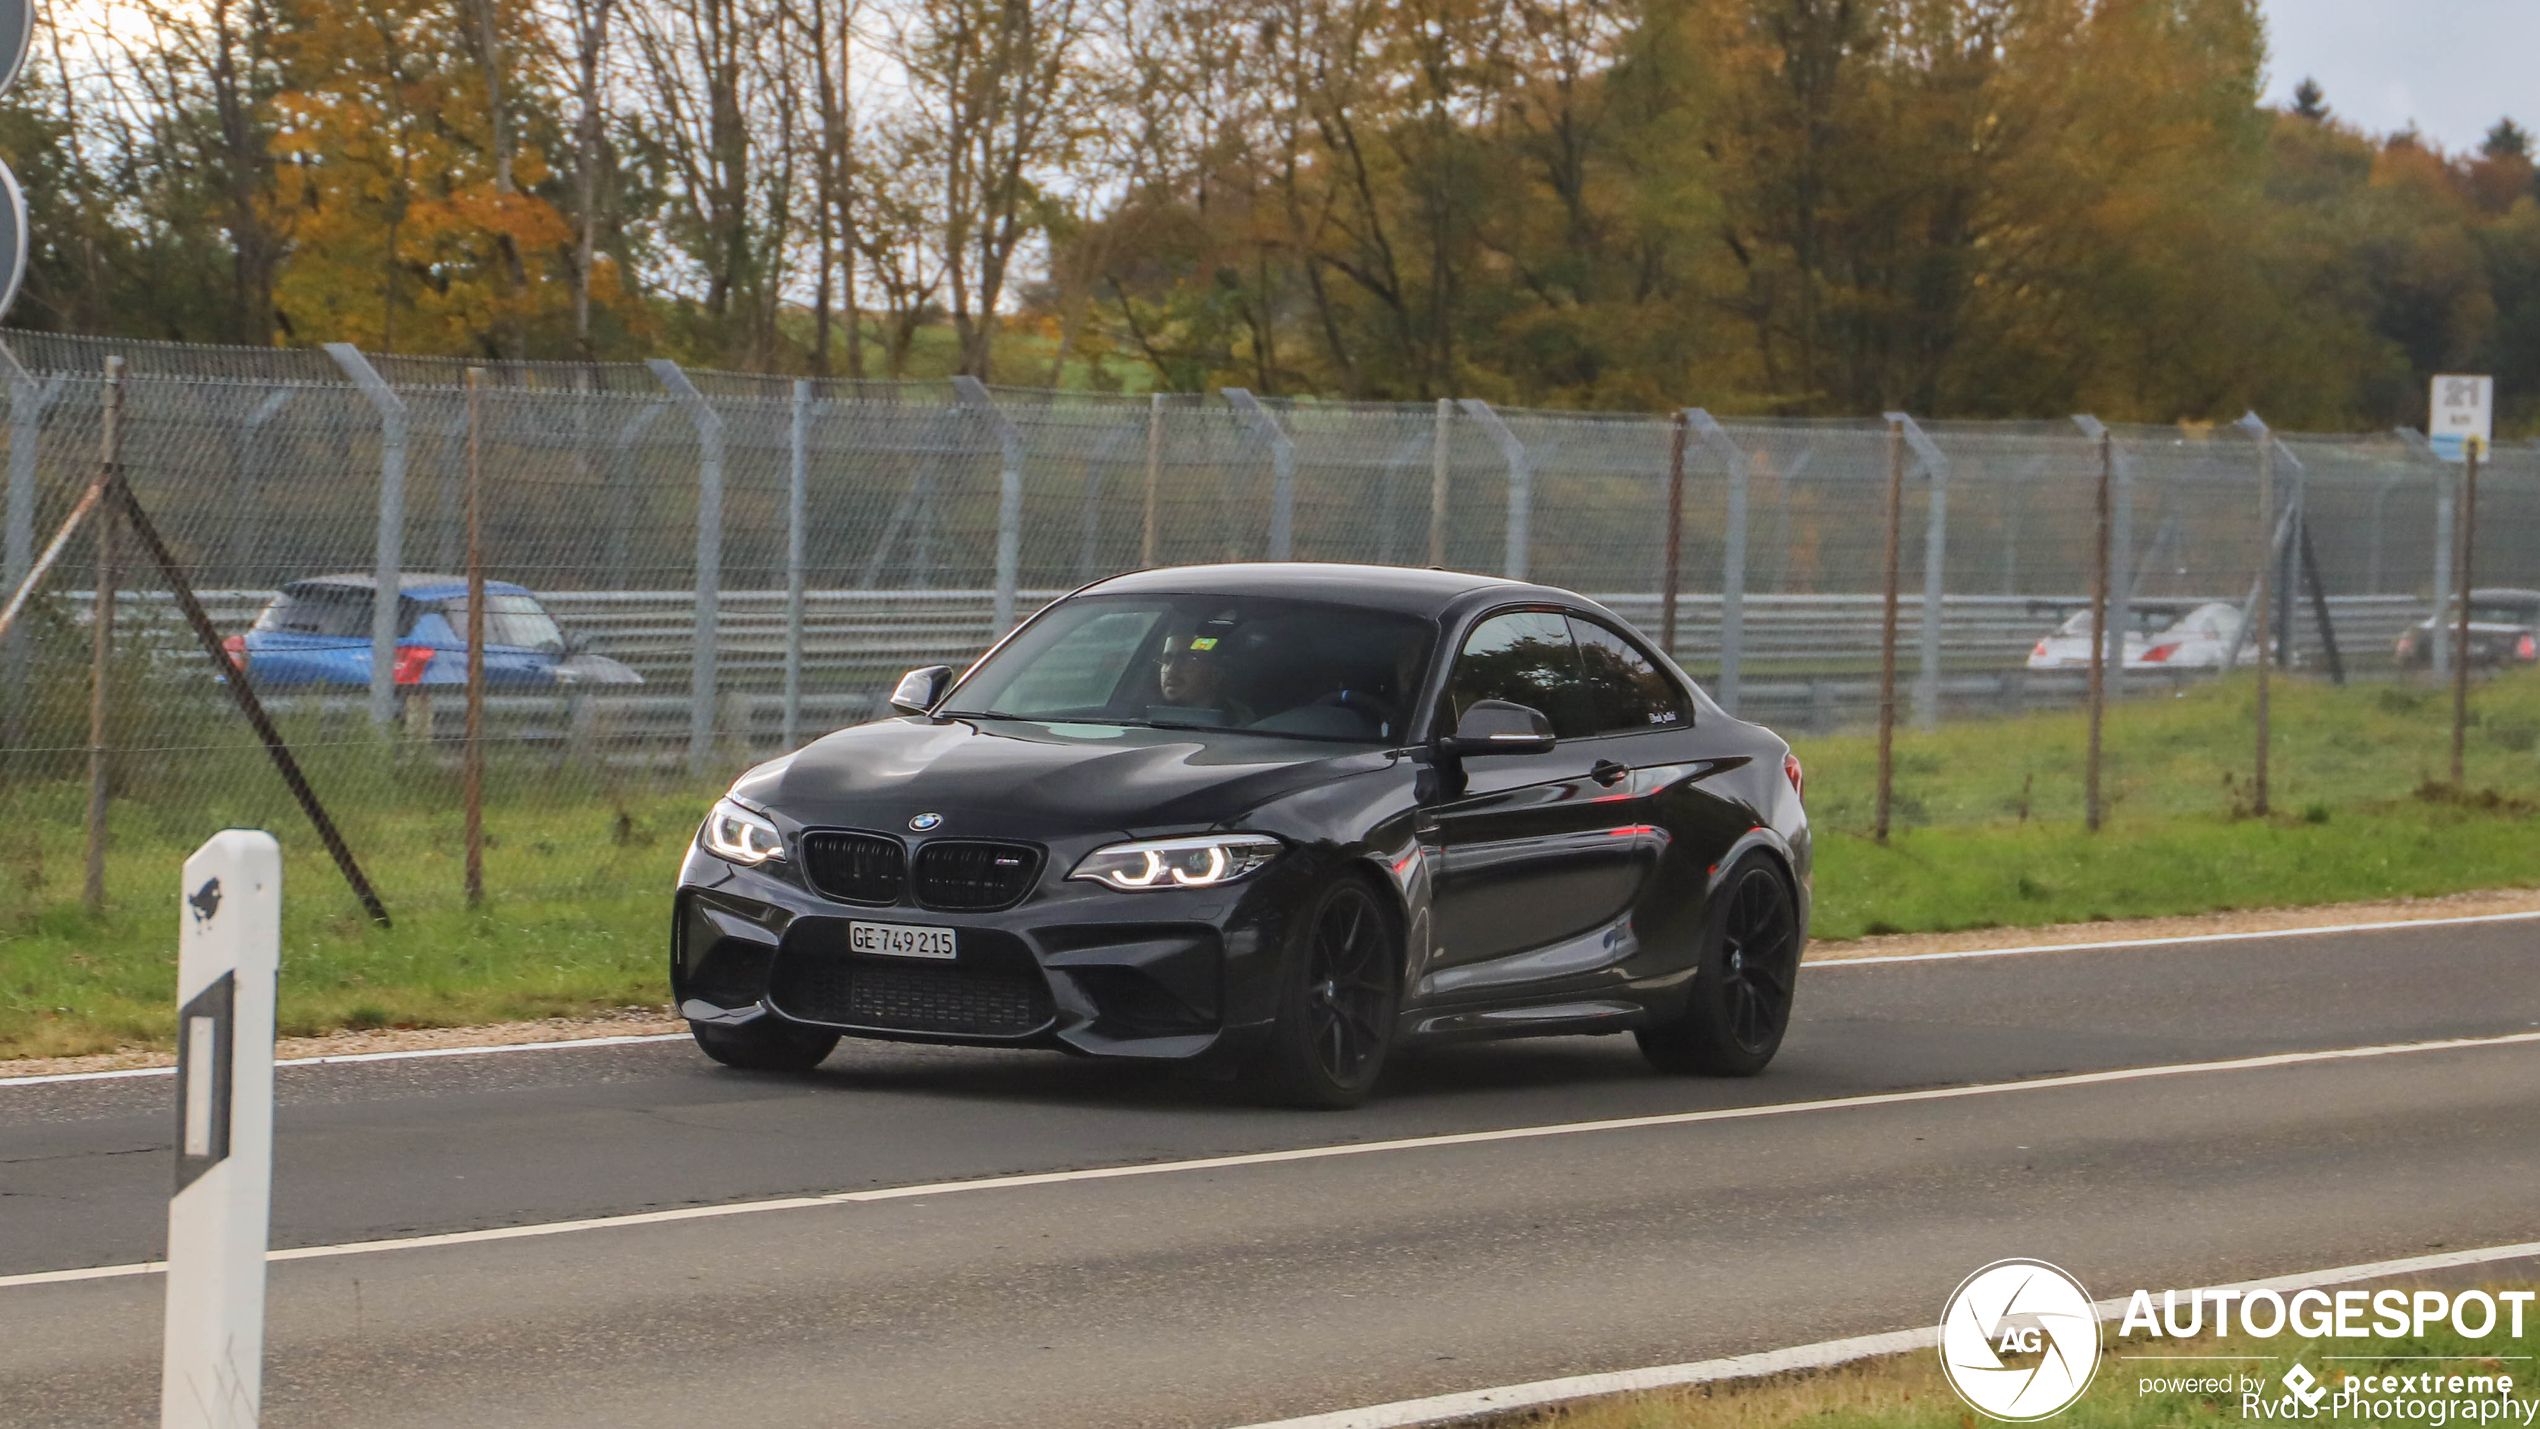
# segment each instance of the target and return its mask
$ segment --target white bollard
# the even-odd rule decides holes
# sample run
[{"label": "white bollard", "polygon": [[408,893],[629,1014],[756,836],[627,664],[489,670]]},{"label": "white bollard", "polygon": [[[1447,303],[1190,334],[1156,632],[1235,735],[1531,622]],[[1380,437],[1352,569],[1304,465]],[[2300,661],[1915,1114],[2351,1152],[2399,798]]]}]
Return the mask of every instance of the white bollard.
[{"label": "white bollard", "polygon": [[253,1429],[259,1420],[271,1161],[274,1020],[281,898],[281,861],[277,841],[260,830],[226,830],[205,843],[184,865],[180,925],[176,1188],[169,1209],[161,1429]]}]

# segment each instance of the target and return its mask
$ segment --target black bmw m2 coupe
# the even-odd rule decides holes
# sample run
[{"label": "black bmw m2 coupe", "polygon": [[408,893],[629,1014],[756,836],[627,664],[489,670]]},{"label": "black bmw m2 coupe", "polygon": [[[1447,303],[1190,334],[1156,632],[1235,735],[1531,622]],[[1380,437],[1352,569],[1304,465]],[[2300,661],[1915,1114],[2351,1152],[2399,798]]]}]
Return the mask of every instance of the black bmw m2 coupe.
[{"label": "black bmw m2 coupe", "polygon": [[1751,1076],[1771,1060],[1786,1030],[1809,914],[1811,850],[1798,763],[1779,737],[1727,714],[1611,611],[1559,588],[1431,570],[1302,563],[1161,568],[1098,582],[1043,609],[957,678],[948,666],[912,671],[890,698],[898,716],[836,732],[746,772],[706,817],[679,878],[672,955],[673,994],[706,1055],[737,1068],[809,1069],[843,1036],[1064,1050],[1254,1076],[1298,1104],[1347,1106],[1365,1099],[1392,1047],[1439,1040],[1628,1031],[1663,1070]]}]

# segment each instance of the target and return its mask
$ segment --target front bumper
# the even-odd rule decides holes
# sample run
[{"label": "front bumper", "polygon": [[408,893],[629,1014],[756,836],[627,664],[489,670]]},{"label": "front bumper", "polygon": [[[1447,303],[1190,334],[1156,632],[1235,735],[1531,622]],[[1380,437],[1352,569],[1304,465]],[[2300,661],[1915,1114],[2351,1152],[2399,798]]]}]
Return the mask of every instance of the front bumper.
[{"label": "front bumper", "polygon": [[[1123,893],[1045,872],[1039,886],[1014,908],[988,913],[939,912],[913,906],[865,907],[828,900],[778,872],[737,867],[691,847],[676,896],[671,970],[674,1002],[693,1021],[732,1023],[767,1017],[862,1037],[968,1045],[1055,1047],[1087,1055],[1153,1060],[1239,1059],[1251,1050],[1275,1014],[1275,967],[1293,909],[1312,887],[1309,861],[1295,853],[1232,888]],[[857,954],[848,947],[851,920],[954,929],[956,954],[949,960]]]}]

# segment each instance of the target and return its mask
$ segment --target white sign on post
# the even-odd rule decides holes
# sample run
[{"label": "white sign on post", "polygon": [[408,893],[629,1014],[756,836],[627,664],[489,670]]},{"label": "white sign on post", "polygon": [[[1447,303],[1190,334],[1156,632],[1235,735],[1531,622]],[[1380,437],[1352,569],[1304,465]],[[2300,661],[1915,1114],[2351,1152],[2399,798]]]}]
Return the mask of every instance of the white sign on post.
[{"label": "white sign on post", "polygon": [[[5,313],[13,303],[23,281],[31,243],[26,206],[17,179],[5,164],[0,162],[0,313]],[[0,0],[0,94],[5,94],[19,77],[30,53],[35,16],[33,0]]]},{"label": "white sign on post", "polygon": [[2483,458],[2491,448],[2493,413],[2493,377],[2468,375],[2436,375],[2431,382],[2428,442],[2435,455],[2444,461],[2464,462],[2471,442]]},{"label": "white sign on post", "polygon": [[224,830],[184,863],[180,924],[176,1187],[169,1210],[161,1429],[254,1429],[259,1419],[271,1160],[274,1022],[281,897],[281,862],[277,841],[261,830]]}]

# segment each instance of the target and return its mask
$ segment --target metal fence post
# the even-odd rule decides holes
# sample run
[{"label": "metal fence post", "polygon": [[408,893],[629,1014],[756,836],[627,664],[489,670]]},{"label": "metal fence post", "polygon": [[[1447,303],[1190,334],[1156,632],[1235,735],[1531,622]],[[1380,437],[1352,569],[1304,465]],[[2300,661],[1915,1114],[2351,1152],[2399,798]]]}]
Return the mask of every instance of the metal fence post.
[{"label": "metal fence post", "polygon": [[1913,694],[1915,725],[1921,731],[1935,729],[1939,717],[1941,638],[1946,560],[1946,507],[1949,461],[1907,413],[1892,412],[1885,415],[1891,423],[1899,424],[1906,442],[1911,446],[1929,481],[1924,582],[1919,640],[1919,666]]},{"label": "metal fence post", "polygon": [[624,424],[614,436],[606,461],[604,480],[610,494],[610,507],[603,559],[612,587],[624,590],[630,584],[636,499],[632,469],[634,445],[668,407],[667,403],[653,402]]},{"label": "metal fence post", "polygon": [[1665,491],[1664,536],[1659,584],[1661,601],[1659,642],[1662,651],[1672,660],[1677,646],[1682,540],[1682,497],[1686,448],[1690,429],[1689,413],[1680,409],[1670,424],[1669,462]]},{"label": "metal fence post", "polygon": [[2278,664],[2290,670],[2296,652],[2292,614],[2297,592],[2300,544],[2307,525],[2307,470],[2296,455],[2277,438],[2269,437],[2275,457],[2291,467],[2292,481],[2288,513],[2291,525],[2278,559],[2276,596],[2273,616]]},{"label": "metal fence post", "polygon": [[[2376,484],[2370,507],[2366,586],[2367,594],[2378,595],[2383,593],[2383,574],[2386,533],[2385,509],[2387,500],[2413,473],[2403,462],[2389,475]],[[2421,443],[2424,439],[2409,428],[2393,428],[2404,444],[2412,437]]]},{"label": "metal fence post", "polygon": [[1721,455],[1727,470],[1727,524],[1724,540],[1720,670],[1717,700],[1732,716],[1738,712],[1742,679],[1743,613],[1748,535],[1749,456],[1704,409],[1691,408],[1686,415],[1708,444]]},{"label": "metal fence post", "polygon": [[1451,423],[1454,406],[1452,398],[1438,398],[1434,426],[1430,499],[1429,566],[1444,569],[1451,455]]},{"label": "metal fence post", "polygon": [[[5,515],[5,589],[14,593],[25,581],[34,561],[34,529],[42,412],[59,394],[67,378],[57,373],[40,385],[12,363],[11,392],[11,432]],[[13,748],[25,745],[29,686],[27,637],[21,627],[11,627],[0,650],[0,688],[6,699],[5,738],[0,740]]]},{"label": "metal fence post", "polygon": [[1775,473],[1776,501],[1775,534],[1773,540],[1776,556],[1775,593],[1789,594],[1791,581],[1792,519],[1792,500],[1797,484],[1813,459],[1813,448],[1804,448],[1788,465]]},{"label": "metal fence post", "polygon": [[[2412,454],[2433,464],[2433,482],[2436,498],[2434,550],[2431,585],[2438,628],[2455,595],[2456,556],[2454,535],[2455,517],[2455,491],[2449,465],[2437,459],[2423,435],[2402,427],[2396,431]],[[2430,670],[2438,679],[2449,674],[2451,667],[2450,642],[2436,637],[2430,643]]]},{"label": "metal fence post", "polygon": [[676,364],[668,359],[652,359],[647,364],[654,376],[689,415],[697,433],[700,450],[694,590],[695,630],[691,664],[691,705],[688,765],[692,774],[704,775],[710,764],[713,750],[719,675],[718,653],[724,445],[723,419]]},{"label": "metal fence post", "polygon": [[401,570],[407,442],[407,410],[403,399],[383,380],[353,344],[329,343],[324,349],[373,405],[380,416],[382,442],[368,715],[375,726],[386,728],[398,715],[394,671],[401,605]]},{"label": "metal fence post", "polygon": [[2270,649],[2272,602],[2270,598],[2281,534],[2270,536],[2277,528],[2274,483],[2274,445],[2269,427],[2251,410],[2236,423],[2256,439],[2258,450],[2258,530],[2262,544],[2251,616],[2244,616],[2241,629],[2246,633],[2254,616],[2256,633],[2254,718],[2255,733],[2252,813],[2262,817],[2270,812],[2269,766],[2271,737],[2269,672],[2274,661]]},{"label": "metal fence post", "polygon": [[[2437,473],[2435,480],[2437,497],[2435,531],[2436,558],[2433,577],[2435,616],[2438,625],[2460,594],[2456,583],[2455,533],[2457,500],[2454,481],[2448,469]],[[2438,638],[2432,641],[2432,671],[2438,678],[2449,674],[2452,662],[2449,643]]]},{"label": "metal fence post", "polygon": [[1273,466],[1273,490],[1266,559],[1283,562],[1292,558],[1295,461],[1293,440],[1276,419],[1246,388],[1222,388],[1223,395],[1250,427],[1269,444]]},{"label": "metal fence post", "polygon": [[1020,430],[996,406],[983,383],[973,376],[954,377],[958,405],[968,407],[993,425],[1001,446],[1000,487],[995,561],[994,634],[1000,638],[1014,627],[1019,576],[1020,532],[1022,513],[1022,474],[1025,452]]},{"label": "metal fence post", "polygon": [[1156,563],[1157,499],[1162,449],[1163,393],[1151,391],[1146,426],[1147,447],[1141,524],[1140,569],[1152,568]]},{"label": "metal fence post", "polygon": [[2093,657],[2087,675],[2087,733],[2085,763],[2085,826],[2093,834],[2100,829],[2102,813],[2101,782],[2103,723],[2112,634],[2116,650],[2122,651],[2122,635],[2111,627],[2108,619],[2111,567],[2112,490],[2115,478],[2116,461],[2112,436],[2104,425],[2092,421],[2100,462],[2094,497],[2094,534],[2092,572],[2092,613]]},{"label": "metal fence post", "polygon": [[[2090,414],[2075,414],[2073,420],[2089,441],[2100,448],[2112,489],[2113,515],[2110,536],[2107,636],[2102,646],[2097,664],[2102,667],[2109,694],[2123,696],[2125,635],[2131,628],[2131,607],[2134,584],[2132,557],[2133,493],[2133,467],[2129,454],[2115,445],[2110,429]],[[2004,595],[2015,593],[2006,586]]]},{"label": "metal fence post", "polygon": [[1488,403],[1478,399],[1463,399],[1459,405],[1467,415],[1483,422],[1501,448],[1508,470],[1507,515],[1503,574],[1509,579],[1527,580],[1529,558],[1532,472],[1526,447]]},{"label": "metal fence post", "polygon": [[801,684],[805,613],[806,498],[808,426],[812,383],[799,379],[793,383],[789,443],[789,474],[787,504],[787,597],[783,681],[782,744],[787,751],[799,747]]},{"label": "metal fence post", "polygon": [[447,423],[444,432],[441,491],[438,515],[434,571],[448,574],[459,563],[464,543],[464,489],[467,479],[465,444],[472,430],[470,421],[463,410]]},{"label": "metal fence post", "polygon": [[272,392],[242,420],[236,456],[237,471],[236,506],[231,516],[230,558],[233,582],[250,584],[261,561],[260,539],[264,535],[262,430],[296,394],[295,389],[285,388]]},{"label": "metal fence post", "polygon": [[1883,588],[1874,815],[1874,839],[1880,846],[1888,843],[1891,830],[1893,779],[1893,735],[1895,719],[1895,683],[1900,584],[1902,497],[1905,469],[1905,419],[1896,414],[1888,415],[1887,470],[1883,550]]}]

